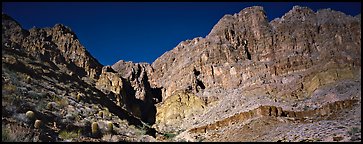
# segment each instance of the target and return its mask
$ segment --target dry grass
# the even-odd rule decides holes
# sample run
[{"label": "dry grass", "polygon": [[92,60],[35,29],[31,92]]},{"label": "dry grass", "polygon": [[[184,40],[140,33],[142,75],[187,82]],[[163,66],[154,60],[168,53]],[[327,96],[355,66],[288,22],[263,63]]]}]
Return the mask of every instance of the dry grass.
[{"label": "dry grass", "polygon": [[33,141],[33,137],[31,135],[31,130],[18,125],[6,125],[8,126],[2,125],[2,142],[31,142]]},{"label": "dry grass", "polygon": [[59,137],[63,139],[68,139],[79,138],[81,134],[81,130],[75,131],[64,131],[66,130],[62,131],[59,133]]},{"label": "dry grass", "polygon": [[3,86],[2,90],[5,91],[7,91],[9,93],[13,93],[17,90],[15,85],[11,84],[7,84],[3,85]]}]

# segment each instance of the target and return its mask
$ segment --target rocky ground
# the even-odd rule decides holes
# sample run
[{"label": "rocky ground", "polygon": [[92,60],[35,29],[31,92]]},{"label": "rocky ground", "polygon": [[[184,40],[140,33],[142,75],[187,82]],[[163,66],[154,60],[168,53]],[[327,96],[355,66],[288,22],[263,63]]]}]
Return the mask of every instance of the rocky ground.
[{"label": "rocky ground", "polygon": [[329,9],[325,9],[315,12],[308,8],[296,6],[282,17],[269,22],[262,7],[255,6],[243,9],[237,14],[224,16],[205,38],[200,37],[184,41],[158,58],[151,64],[120,61],[111,66],[103,66],[89,54],[69,27],[59,24],[49,28],[33,28],[29,30],[22,29],[20,24],[6,14],[2,15],[2,141],[76,141],[87,142],[150,141],[217,141],[336,141],[361,142],[361,33],[360,14],[354,17]]}]

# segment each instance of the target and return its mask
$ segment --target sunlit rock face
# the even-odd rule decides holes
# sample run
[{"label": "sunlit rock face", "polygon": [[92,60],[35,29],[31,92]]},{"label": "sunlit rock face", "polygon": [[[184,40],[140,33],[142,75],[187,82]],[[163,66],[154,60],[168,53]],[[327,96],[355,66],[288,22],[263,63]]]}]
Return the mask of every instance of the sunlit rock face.
[{"label": "sunlit rock face", "polygon": [[[235,14],[222,17],[205,38],[200,37],[181,42],[173,49],[165,53],[151,64],[153,70],[149,75],[150,84],[156,87],[163,87],[162,100],[165,101],[176,92],[182,90],[189,91],[204,100],[206,104],[204,112],[196,117],[199,123],[213,122],[218,119],[222,119],[240,112],[255,108],[259,105],[273,105],[280,106],[287,110],[302,109],[307,101],[311,107],[319,107],[327,103],[350,98],[360,95],[359,89],[348,88],[354,94],[344,95],[337,95],[331,100],[329,93],[336,93],[336,85],[351,85],[343,82],[359,84],[354,81],[360,80],[361,64],[361,34],[360,15],[353,17],[340,12],[327,9],[320,10],[316,12],[306,7],[295,6],[281,18],[277,18],[269,22],[262,7],[257,6],[246,8]],[[185,119],[184,124],[192,122]]]}]

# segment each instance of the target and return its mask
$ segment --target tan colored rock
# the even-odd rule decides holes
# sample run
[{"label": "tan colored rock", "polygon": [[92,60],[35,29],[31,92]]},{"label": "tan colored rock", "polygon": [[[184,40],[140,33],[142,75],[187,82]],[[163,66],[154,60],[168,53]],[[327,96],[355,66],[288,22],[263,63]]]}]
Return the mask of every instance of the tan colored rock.
[{"label": "tan colored rock", "polygon": [[199,98],[196,96],[194,94],[182,91],[177,91],[179,92],[176,92],[171,96],[167,98],[164,102],[157,107],[156,120],[156,125],[162,129],[164,129],[164,125],[166,127],[171,127],[171,129],[176,129],[173,127],[183,127],[179,124],[183,123],[184,120],[199,114],[203,112],[205,105],[204,101]]}]

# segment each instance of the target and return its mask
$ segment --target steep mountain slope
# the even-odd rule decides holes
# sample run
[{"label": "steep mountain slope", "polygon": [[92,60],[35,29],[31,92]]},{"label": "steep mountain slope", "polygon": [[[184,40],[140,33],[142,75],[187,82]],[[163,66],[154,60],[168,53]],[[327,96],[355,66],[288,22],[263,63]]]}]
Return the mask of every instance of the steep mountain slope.
[{"label": "steep mountain slope", "polygon": [[[25,30],[14,20],[3,13],[2,54],[2,113],[2,129],[10,140],[14,139],[10,135],[20,135],[17,141],[361,141],[361,29],[360,14],[354,17],[329,9],[325,9],[315,12],[308,8],[296,6],[282,17],[269,22],[262,7],[255,6],[243,9],[239,13],[222,17],[205,38],[200,37],[181,42],[173,49],[163,54],[151,64],[120,61],[111,66],[103,66],[94,59],[80,43],[76,36],[68,27],[58,24],[51,28]],[[42,120],[43,124],[41,128],[36,128],[34,119],[27,118],[25,113],[32,109],[36,118]],[[19,133],[10,129],[19,129]],[[93,130],[98,126],[100,130]]]},{"label": "steep mountain slope", "polygon": [[130,113],[113,102],[114,95],[100,91],[95,87],[101,73],[102,65],[87,52],[85,48],[81,45],[75,34],[68,28],[60,24],[56,24],[53,28],[33,28],[28,31],[21,28],[19,24],[9,16],[2,14],[2,130],[2,141],[151,141],[155,140],[150,135],[155,135],[155,132],[150,131],[139,118],[135,117]]}]

